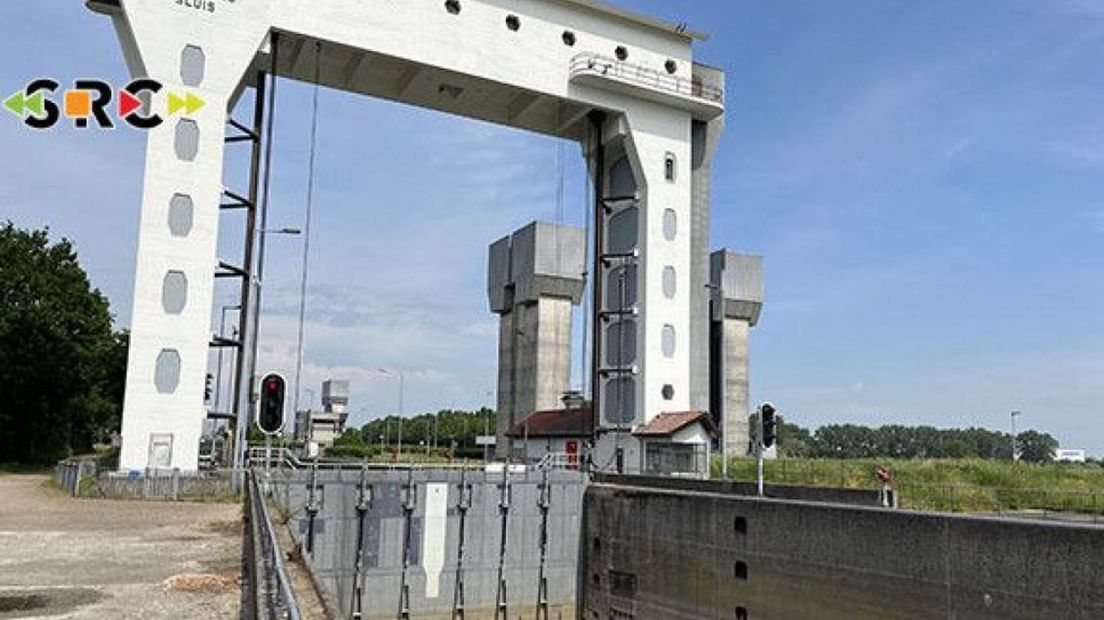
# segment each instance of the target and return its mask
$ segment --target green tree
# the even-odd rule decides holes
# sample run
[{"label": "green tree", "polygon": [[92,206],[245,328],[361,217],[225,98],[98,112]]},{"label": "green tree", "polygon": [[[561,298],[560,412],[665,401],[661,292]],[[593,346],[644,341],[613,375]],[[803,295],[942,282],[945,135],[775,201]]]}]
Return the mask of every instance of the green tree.
[{"label": "green tree", "polygon": [[868,427],[850,424],[825,425],[817,429],[814,435],[814,443],[817,456],[827,458],[851,459],[856,458],[875,458],[885,456],[879,453],[878,436],[876,430]]},{"label": "green tree", "polygon": [[[807,429],[796,424],[788,422],[784,416],[777,414],[776,439],[777,449],[780,456],[788,458],[801,458],[814,456],[813,439],[812,433]],[[749,417],[749,444],[752,448],[750,452],[754,453],[754,446],[759,430],[759,412],[752,412]]]},{"label": "green tree", "polygon": [[[434,414],[425,414],[403,418],[402,427],[404,452],[419,447],[421,441],[433,442],[435,425],[438,450],[446,450],[455,442],[457,455],[479,456],[483,450],[475,445],[475,436],[483,434],[485,425],[493,434],[495,426],[495,415],[493,411],[484,408],[473,412],[449,410],[442,410]],[[364,444],[379,447],[381,441],[388,446],[396,446],[398,439],[399,417],[394,415],[370,421],[358,431],[349,431],[360,435],[360,439]]]},{"label": "green tree", "polygon": [[1021,455],[1022,460],[1034,463],[1047,463],[1053,461],[1057,450],[1060,444],[1052,435],[1032,430],[1018,434],[1017,439],[1017,448]]},{"label": "green tree", "polygon": [[114,333],[107,299],[97,290],[92,288],[71,244],[66,238],[51,244],[47,230],[21,230],[9,222],[0,227],[0,460],[28,464],[44,464],[77,451],[85,450],[119,425],[125,372],[127,335]]}]

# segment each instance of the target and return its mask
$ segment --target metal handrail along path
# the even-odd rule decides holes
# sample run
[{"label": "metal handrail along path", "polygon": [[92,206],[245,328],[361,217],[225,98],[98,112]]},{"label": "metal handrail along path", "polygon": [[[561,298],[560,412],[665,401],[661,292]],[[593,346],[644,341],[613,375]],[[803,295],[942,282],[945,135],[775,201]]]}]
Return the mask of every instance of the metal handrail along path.
[{"label": "metal handrail along path", "polygon": [[260,565],[263,569],[263,574],[255,575],[263,589],[263,600],[258,591],[257,618],[267,618],[271,620],[301,620],[298,602],[293,590],[291,583],[267,509],[256,472],[252,470],[249,474],[250,501],[253,520],[253,530],[260,545],[262,556]]}]

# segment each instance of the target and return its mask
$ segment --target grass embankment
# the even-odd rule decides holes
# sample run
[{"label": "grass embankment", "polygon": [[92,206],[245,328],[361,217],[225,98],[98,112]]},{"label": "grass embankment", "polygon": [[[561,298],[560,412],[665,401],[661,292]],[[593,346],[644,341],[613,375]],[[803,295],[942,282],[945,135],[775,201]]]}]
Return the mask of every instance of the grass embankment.
[{"label": "grass embankment", "polygon": [[[891,470],[902,508],[964,512],[981,512],[1019,510],[1045,510],[1104,514],[1104,468],[1094,464],[1034,464],[975,459],[949,460],[866,460],[781,459],[765,463],[764,476],[767,483],[866,489],[877,489],[882,487],[875,474],[879,466],[887,465]],[[748,459],[732,459],[728,477],[749,482],[755,479],[756,461]],[[720,479],[721,462],[719,458],[713,461],[713,476]]]}]

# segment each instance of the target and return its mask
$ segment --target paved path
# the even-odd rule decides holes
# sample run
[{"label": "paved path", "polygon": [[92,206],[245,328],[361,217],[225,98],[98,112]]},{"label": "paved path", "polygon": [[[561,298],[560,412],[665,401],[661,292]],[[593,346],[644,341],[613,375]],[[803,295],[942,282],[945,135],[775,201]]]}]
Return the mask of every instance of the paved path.
[{"label": "paved path", "polygon": [[12,618],[121,619],[210,619],[237,618],[240,594],[241,508],[236,504],[172,503],[73,499],[47,485],[47,476],[0,475],[0,620]]}]

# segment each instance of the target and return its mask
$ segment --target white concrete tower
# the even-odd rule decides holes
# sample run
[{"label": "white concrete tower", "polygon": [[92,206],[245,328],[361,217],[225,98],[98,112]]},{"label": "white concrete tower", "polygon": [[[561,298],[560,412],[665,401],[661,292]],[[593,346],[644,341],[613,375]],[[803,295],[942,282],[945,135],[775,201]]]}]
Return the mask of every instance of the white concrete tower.
[{"label": "white concrete tower", "polygon": [[583,229],[543,222],[534,222],[490,245],[488,272],[488,294],[491,310],[500,316],[497,415],[497,456],[508,456],[506,431],[536,411],[560,408],[560,400],[570,385],[572,307],[581,303],[585,285],[586,237]]},{"label": "white concrete tower", "polygon": [[746,456],[749,452],[749,336],[750,328],[758,324],[763,304],[762,257],[739,254],[726,250],[719,250],[711,255],[711,285],[715,293],[713,301],[711,357],[712,371],[712,412],[724,443],[724,453],[729,456]]},{"label": "white concrete tower", "polygon": [[[427,0],[380,3],[361,0],[191,0],[90,0],[89,6],[111,15],[132,74],[161,81],[168,91],[192,91],[205,99],[206,106],[188,120],[175,119],[149,133],[143,194],[120,468],[139,469],[153,465],[195,470],[203,412],[202,393],[210,335],[213,279],[222,177],[224,125],[248,75],[274,64],[278,76],[319,81],[327,87],[389,99],[578,141],[602,178],[602,197],[631,184],[635,197],[609,206],[606,250],[632,247],[635,273],[617,281],[636,287],[634,316],[620,315],[603,324],[598,344],[618,343],[596,391],[600,404],[597,459],[618,449],[629,472],[639,470],[639,451],[629,430],[664,412],[701,408],[707,330],[694,323],[707,317],[705,287],[708,256],[708,168],[724,111],[723,74],[693,62],[693,42],[702,37],[687,28],[636,15],[594,0]],[[613,260],[599,277],[624,266]]]}]

